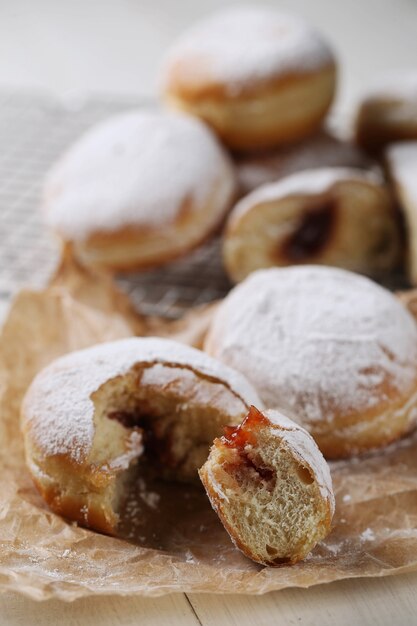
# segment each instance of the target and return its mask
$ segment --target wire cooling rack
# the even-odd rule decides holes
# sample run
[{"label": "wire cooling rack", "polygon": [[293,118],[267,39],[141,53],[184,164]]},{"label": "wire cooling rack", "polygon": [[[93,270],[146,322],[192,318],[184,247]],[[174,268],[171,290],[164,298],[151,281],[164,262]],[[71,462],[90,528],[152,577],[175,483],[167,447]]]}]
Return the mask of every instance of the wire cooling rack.
[{"label": "wire cooling rack", "polygon": [[[63,102],[43,94],[0,91],[0,299],[8,299],[22,286],[40,287],[46,283],[57,263],[58,251],[54,240],[44,227],[39,214],[39,200],[43,177],[51,165],[70,143],[90,126],[113,113],[137,106],[150,104],[132,100],[94,99],[82,102],[74,100]],[[214,240],[183,259],[158,270],[118,278],[121,287],[126,290],[143,313],[175,318],[180,316],[190,306],[206,303],[223,296],[229,290],[230,285],[221,265],[218,240]]]}]

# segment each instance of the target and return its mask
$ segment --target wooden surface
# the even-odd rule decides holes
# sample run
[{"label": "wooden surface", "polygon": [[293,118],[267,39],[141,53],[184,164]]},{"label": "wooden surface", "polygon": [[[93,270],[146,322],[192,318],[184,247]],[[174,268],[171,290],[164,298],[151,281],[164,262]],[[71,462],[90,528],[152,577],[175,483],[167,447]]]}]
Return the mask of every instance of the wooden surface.
[{"label": "wooden surface", "polygon": [[262,596],[219,596],[196,594],[177,594],[155,599],[130,599],[109,597],[85,599],[69,604],[53,601],[38,603],[10,594],[0,595],[0,626],[97,626],[196,626],[270,626],[292,625],[313,626],[366,626],[370,625],[387,626],[410,626],[417,623],[417,606],[415,589],[417,582],[417,573],[389,578],[345,581],[303,590],[297,589],[280,591]]},{"label": "wooden surface", "polygon": [[[224,4],[223,0],[156,0],[151,3],[144,0],[127,1],[43,0],[1,0],[0,35],[0,84],[28,87],[41,87],[63,94],[93,92],[153,94],[155,85],[155,73],[165,48],[180,31],[196,17]],[[287,590],[258,597],[181,594],[155,599],[90,598],[67,604],[56,601],[37,603],[9,593],[0,596],[0,626],[60,626],[199,625],[311,625],[330,626],[405,625],[417,624],[417,573],[390,578],[345,581],[306,590]],[[337,48],[343,64],[342,101],[352,102],[374,72],[415,65],[417,58],[417,2],[413,0],[354,0],[343,2],[328,0],[282,0],[278,2],[264,2],[302,13],[325,32]],[[0,301],[0,317],[5,308]]]}]

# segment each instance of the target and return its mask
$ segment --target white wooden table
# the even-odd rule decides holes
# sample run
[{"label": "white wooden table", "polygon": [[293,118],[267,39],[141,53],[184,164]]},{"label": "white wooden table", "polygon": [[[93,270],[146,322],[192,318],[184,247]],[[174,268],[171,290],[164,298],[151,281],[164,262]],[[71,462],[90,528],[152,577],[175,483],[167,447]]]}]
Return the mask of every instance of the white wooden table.
[{"label": "white wooden table", "polygon": [[[0,0],[0,85],[29,88],[40,87],[63,95],[90,92],[98,93],[152,95],[155,89],[155,74],[165,48],[180,31],[197,17],[224,4],[223,0],[155,0],[151,3],[145,0],[89,0],[36,0]],[[154,599],[90,598],[69,604],[53,601],[38,604],[10,593],[0,595],[0,626],[86,626],[171,625],[273,625],[289,624],[316,625],[417,625],[417,573],[390,578],[354,580],[319,586],[308,590],[287,590],[259,597],[180,594]],[[331,0],[283,0],[279,2],[265,2],[292,11],[298,11],[323,30],[338,50],[343,67],[340,97],[344,107],[350,104],[376,71],[417,66],[417,2],[413,0],[349,0],[344,3]],[[6,304],[0,302],[0,319]]]}]

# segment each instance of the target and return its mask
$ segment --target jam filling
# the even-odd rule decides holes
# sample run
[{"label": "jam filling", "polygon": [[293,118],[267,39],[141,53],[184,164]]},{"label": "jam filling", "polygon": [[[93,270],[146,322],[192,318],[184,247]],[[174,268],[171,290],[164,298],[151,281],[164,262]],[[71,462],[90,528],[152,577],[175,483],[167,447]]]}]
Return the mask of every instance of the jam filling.
[{"label": "jam filling", "polygon": [[298,228],[291,234],[280,248],[280,258],[283,257],[291,262],[300,263],[320,253],[328,242],[334,227],[336,215],[336,203],[332,200],[316,208],[312,208],[305,212],[300,221]]},{"label": "jam filling", "polygon": [[261,426],[269,423],[268,419],[257,409],[253,406],[251,406],[248,414],[240,425],[234,427],[226,426],[224,429],[225,433],[221,440],[222,444],[238,451],[240,460],[239,464],[237,464],[237,469],[243,465],[247,468],[252,468],[263,481],[270,482],[274,480],[274,471],[267,467],[256,464],[249,456],[245,449],[246,445],[254,445],[258,442],[256,432]]},{"label": "jam filling", "polygon": [[144,443],[148,460],[152,460],[163,466],[174,469],[179,465],[180,459],[174,459],[172,453],[172,439],[170,427],[164,434],[158,434],[157,427],[159,417],[148,412],[141,413],[138,409],[137,411],[113,411],[107,414],[107,418],[118,421],[126,429],[140,428],[143,432]]},{"label": "jam filling", "polygon": [[227,426],[223,429],[225,433],[221,440],[223,444],[228,447],[236,449],[240,452],[243,452],[246,445],[248,444],[255,445],[257,440],[256,435],[256,431],[261,426],[269,423],[268,419],[257,409],[253,406],[251,406],[248,414],[244,419],[241,424],[235,427]]}]

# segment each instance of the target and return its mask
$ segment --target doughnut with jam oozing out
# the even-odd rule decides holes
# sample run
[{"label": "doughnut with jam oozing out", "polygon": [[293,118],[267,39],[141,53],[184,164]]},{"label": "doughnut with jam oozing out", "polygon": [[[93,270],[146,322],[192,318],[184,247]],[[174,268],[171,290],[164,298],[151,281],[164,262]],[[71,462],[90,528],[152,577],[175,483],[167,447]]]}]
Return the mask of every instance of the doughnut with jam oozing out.
[{"label": "doughnut with jam oozing out", "polygon": [[224,425],[239,425],[251,403],[261,403],[254,390],[244,377],[200,351],[169,340],[154,338],[130,338],[71,353],[53,362],[35,377],[25,397],[22,408],[22,425],[27,463],[35,483],[45,501],[53,511],[92,529],[111,534],[118,534],[119,515],[124,503],[126,483],[140,479],[143,463],[161,478],[189,482],[198,482],[197,470],[205,462],[212,440],[221,433]]},{"label": "doughnut with jam oozing out", "polygon": [[242,423],[234,428],[227,428],[224,436],[215,440],[208,459],[199,473],[214,508],[234,542],[247,556],[260,563],[274,566],[296,562],[304,558],[318,542],[328,534],[334,510],[334,499],[329,469],[326,462],[313,439],[305,430],[277,411],[260,411],[252,406]]}]

